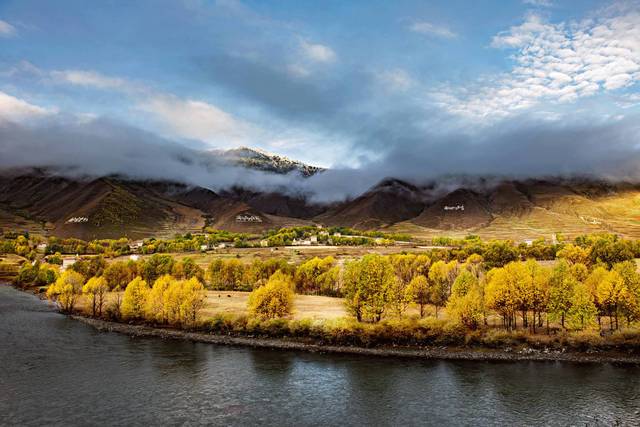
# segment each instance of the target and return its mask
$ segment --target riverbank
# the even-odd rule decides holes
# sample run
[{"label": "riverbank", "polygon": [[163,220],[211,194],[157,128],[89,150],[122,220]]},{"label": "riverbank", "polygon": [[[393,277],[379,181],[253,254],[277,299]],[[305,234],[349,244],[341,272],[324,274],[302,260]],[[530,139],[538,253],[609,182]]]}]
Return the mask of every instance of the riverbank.
[{"label": "riverbank", "polygon": [[296,351],[360,355],[380,357],[395,357],[429,359],[483,361],[559,361],[575,363],[607,363],[640,365],[640,355],[601,351],[587,352],[548,350],[539,350],[527,347],[502,349],[502,350],[474,348],[441,346],[437,347],[383,347],[369,348],[353,346],[337,346],[320,344],[307,340],[280,338],[246,337],[229,335],[220,335],[201,332],[194,332],[168,328],[159,328],[142,325],[119,323],[81,316],[73,315],[73,319],[91,326],[100,331],[121,333],[134,337],[152,337],[164,339],[186,340],[203,343]]},{"label": "riverbank", "polygon": [[[462,360],[477,361],[559,361],[575,363],[608,363],[640,365],[640,354],[635,348],[625,349],[587,348],[584,352],[570,345],[558,347],[558,342],[542,347],[537,343],[518,342],[512,338],[493,347],[476,342],[466,346],[458,345],[459,341],[453,343],[438,339],[438,333],[433,330],[435,339],[427,345],[370,345],[351,344],[352,340],[347,339],[350,345],[335,345],[311,336],[287,336],[286,329],[275,320],[262,329],[256,328],[256,334],[249,332],[245,323],[244,333],[229,332],[225,330],[201,331],[191,331],[166,327],[158,327],[142,324],[126,323],[95,318],[83,313],[68,314],[72,319],[91,326],[100,331],[121,333],[132,337],[148,337],[164,339],[181,340],[223,345],[320,353],[348,354],[378,357],[396,357],[420,359]],[[43,294],[33,289],[15,288],[43,299]],[[269,326],[275,326],[274,333],[269,332]],[[231,330],[239,326],[230,325]],[[358,331],[349,331],[353,334]]]}]

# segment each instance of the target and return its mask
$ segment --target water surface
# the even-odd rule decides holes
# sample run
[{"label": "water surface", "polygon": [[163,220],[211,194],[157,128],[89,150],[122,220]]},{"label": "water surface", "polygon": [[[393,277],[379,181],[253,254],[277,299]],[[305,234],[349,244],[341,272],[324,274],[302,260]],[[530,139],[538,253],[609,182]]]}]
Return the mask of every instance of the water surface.
[{"label": "water surface", "polygon": [[427,361],[265,350],[146,338],[131,338],[122,334],[98,332],[89,326],[56,313],[47,303],[6,286],[0,286],[0,425],[198,425],[203,424],[226,425],[579,425],[640,425],[640,368],[607,364],[584,365],[556,362],[477,362]]}]

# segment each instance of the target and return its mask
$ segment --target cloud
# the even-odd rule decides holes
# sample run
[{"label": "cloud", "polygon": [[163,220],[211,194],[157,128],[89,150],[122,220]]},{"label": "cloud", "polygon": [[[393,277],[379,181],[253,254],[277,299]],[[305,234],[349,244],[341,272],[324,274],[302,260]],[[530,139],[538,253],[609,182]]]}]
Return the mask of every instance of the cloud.
[{"label": "cloud", "polygon": [[87,87],[91,87],[99,89],[107,89],[124,90],[132,86],[131,84],[124,79],[106,76],[97,72],[89,70],[65,70],[61,71],[52,71],[51,76],[55,82],[66,83],[79,86]]},{"label": "cloud", "polygon": [[168,136],[180,139],[190,139],[208,143],[212,143],[227,147],[245,143],[250,130],[250,126],[217,106],[200,100],[181,98],[171,94],[156,91],[143,85],[123,78],[108,76],[92,70],[62,70],[49,73],[50,78],[56,83],[121,92],[131,97],[137,109],[150,115],[159,128],[167,132]]},{"label": "cloud", "polygon": [[45,116],[53,113],[54,111],[27,102],[21,99],[12,96],[0,91],[0,123],[7,121],[18,122],[27,120],[31,118],[35,118]]},{"label": "cloud", "polygon": [[328,46],[320,44],[316,44],[301,40],[300,43],[300,47],[304,55],[309,59],[316,62],[325,63],[331,63],[336,61],[337,57],[336,53]]},{"label": "cloud", "polygon": [[157,95],[145,100],[140,100],[137,108],[155,115],[168,131],[170,135],[212,143],[216,143],[220,146],[231,146],[232,142],[245,134],[248,129],[247,125],[239,121],[230,114],[211,104],[197,100],[183,99],[169,95]]},{"label": "cloud", "polygon": [[419,21],[413,23],[409,26],[409,30],[417,33],[449,39],[452,39],[458,37],[456,33],[444,26],[438,25],[425,21]]},{"label": "cloud", "polygon": [[497,35],[492,39],[491,47],[516,51],[513,56],[514,66],[508,74],[486,77],[475,84],[460,88],[445,87],[434,92],[434,100],[450,112],[473,119],[502,118],[547,101],[553,104],[572,102],[580,98],[631,86],[640,80],[640,12],[631,9],[625,13],[572,23],[549,23],[537,14],[529,14],[523,23]]},{"label": "cloud", "polygon": [[554,3],[550,0],[523,0],[522,2],[523,4],[532,6],[537,7],[553,7]]},{"label": "cloud", "polygon": [[0,20],[0,37],[11,37],[17,34],[17,32],[14,26],[7,22],[3,20]]},{"label": "cloud", "polygon": [[398,91],[403,92],[411,88],[415,83],[409,74],[404,70],[400,68],[396,68],[389,70],[385,71],[378,74],[378,78],[385,87],[394,91]]}]

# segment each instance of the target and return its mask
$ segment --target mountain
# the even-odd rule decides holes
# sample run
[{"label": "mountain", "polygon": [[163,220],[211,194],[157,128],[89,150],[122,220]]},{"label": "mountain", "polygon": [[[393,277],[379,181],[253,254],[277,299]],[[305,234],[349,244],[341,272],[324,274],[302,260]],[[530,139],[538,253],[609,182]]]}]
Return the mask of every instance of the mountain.
[{"label": "mountain", "polygon": [[174,182],[125,179],[119,176],[64,178],[45,170],[6,171],[0,174],[0,228],[28,230],[41,233],[88,239],[124,236],[134,238],[153,236],[164,237],[180,233],[202,231],[206,226],[238,232],[257,233],[284,226],[319,224],[406,233],[425,238],[442,235],[461,236],[472,233],[489,239],[494,238],[519,240],[551,237],[555,232],[570,236],[588,233],[611,232],[627,237],[640,238],[640,185],[584,179],[531,179],[525,180],[467,179],[454,183],[444,180],[418,185],[392,178],[386,179],[356,198],[327,205],[312,204],[305,195],[232,188],[217,192],[205,188]]},{"label": "mountain", "polygon": [[340,204],[315,218],[319,222],[329,225],[335,225],[346,226],[364,229],[378,228],[416,217],[425,207],[420,189],[412,184],[396,179],[385,179],[367,192],[353,200]]},{"label": "mountain", "polygon": [[126,237],[137,238],[152,236],[165,237],[180,233],[201,231],[206,226],[238,232],[254,233],[282,226],[309,224],[303,220],[265,214],[238,200],[221,196],[210,190],[173,182],[139,181],[113,177],[71,179],[50,175],[41,171],[3,173],[0,177],[0,229],[23,229],[52,234],[63,237],[76,237],[85,239]]},{"label": "mountain", "polygon": [[299,172],[303,177],[309,177],[317,173],[324,171],[325,169],[319,167],[313,166],[279,155],[253,148],[243,147],[223,151],[217,150],[213,152],[224,160],[236,165],[252,169],[281,174],[286,174],[295,171]]}]

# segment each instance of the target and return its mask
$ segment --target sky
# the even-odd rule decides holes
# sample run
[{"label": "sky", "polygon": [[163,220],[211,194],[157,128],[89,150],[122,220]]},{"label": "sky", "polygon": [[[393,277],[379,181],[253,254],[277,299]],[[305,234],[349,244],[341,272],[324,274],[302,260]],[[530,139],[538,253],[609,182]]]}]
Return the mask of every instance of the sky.
[{"label": "sky", "polygon": [[351,196],[387,176],[416,180],[450,174],[517,175],[522,176],[588,174],[621,179],[640,179],[640,1],[542,0],[348,1],[129,0],[88,2],[83,0],[0,0],[0,166],[47,165],[82,168],[97,173],[126,172],[143,176],[167,176],[215,188],[236,182],[287,185],[282,179],[202,165],[201,151],[251,146],[331,169],[331,173],[300,185],[310,192],[334,192],[334,197]]}]

